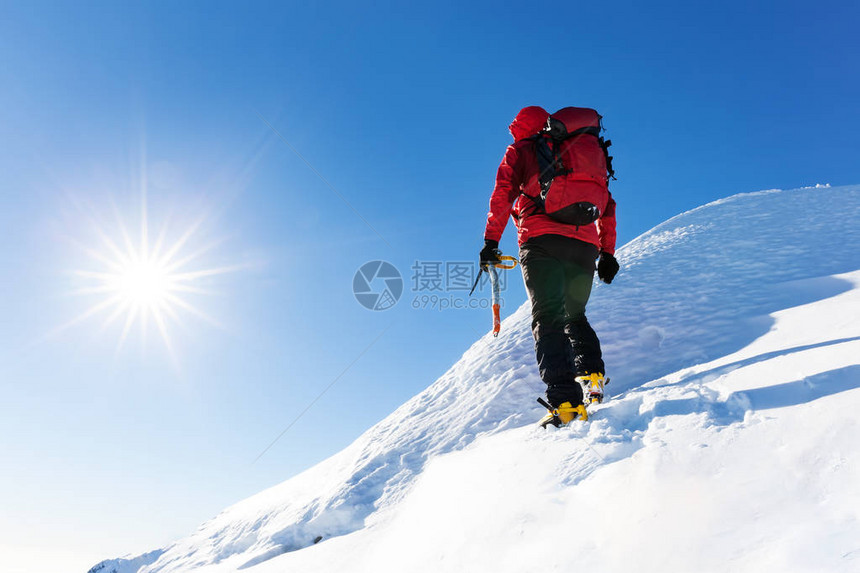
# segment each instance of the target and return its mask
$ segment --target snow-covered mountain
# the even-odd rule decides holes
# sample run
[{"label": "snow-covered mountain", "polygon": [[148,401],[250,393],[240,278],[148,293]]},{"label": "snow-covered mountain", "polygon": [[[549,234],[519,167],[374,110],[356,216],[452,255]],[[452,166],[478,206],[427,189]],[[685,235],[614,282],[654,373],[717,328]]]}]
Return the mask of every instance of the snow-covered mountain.
[{"label": "snow-covered mountain", "polygon": [[543,390],[534,362],[528,303],[505,321],[499,339],[483,336],[442,377],[336,455],[292,479],[234,505],[171,546],[131,560],[110,560],[92,568],[101,573],[374,571],[472,571],[517,572],[543,570],[644,571],[860,571],[860,362],[860,186],[766,191],[729,197],[674,217],[618,250],[622,270],[613,284],[596,288],[588,312],[604,346],[611,400],[597,407],[591,421],[544,432],[533,424],[544,411],[533,401]]}]

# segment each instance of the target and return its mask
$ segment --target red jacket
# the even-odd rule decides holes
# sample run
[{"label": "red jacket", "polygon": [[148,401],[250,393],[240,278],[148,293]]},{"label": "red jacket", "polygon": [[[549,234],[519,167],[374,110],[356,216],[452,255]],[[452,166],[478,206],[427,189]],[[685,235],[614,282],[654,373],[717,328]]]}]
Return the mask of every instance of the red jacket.
[{"label": "red jacket", "polygon": [[521,246],[530,238],[546,234],[554,234],[575,238],[595,245],[602,251],[614,254],[616,238],[615,200],[610,196],[604,214],[593,224],[578,227],[559,222],[541,213],[533,213],[534,209],[531,199],[522,196],[523,192],[535,197],[540,193],[539,168],[532,141],[525,139],[539,132],[545,125],[549,114],[540,107],[532,106],[521,110],[509,128],[515,140],[507,149],[498,170],[494,189],[491,198],[484,238],[499,241],[507,224],[509,217],[513,216],[518,229],[518,241]]}]

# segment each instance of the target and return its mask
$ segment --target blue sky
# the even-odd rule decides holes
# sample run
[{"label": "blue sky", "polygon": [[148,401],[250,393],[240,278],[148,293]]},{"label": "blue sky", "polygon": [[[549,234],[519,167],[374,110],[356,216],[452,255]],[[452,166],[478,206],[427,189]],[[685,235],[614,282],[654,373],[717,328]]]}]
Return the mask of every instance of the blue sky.
[{"label": "blue sky", "polygon": [[[410,277],[413,261],[471,261],[477,256],[495,170],[510,138],[506,127],[521,106],[595,106],[604,116],[616,161],[620,245],[680,211],[735,193],[777,187],[858,183],[858,73],[857,7],[845,2],[583,3],[286,4],[282,3],[6,3],[0,9],[0,229],[0,314],[0,457],[0,556],[49,546],[74,566],[167,543],[231,503],[293,475],[338,450],[442,373],[491,323],[486,310],[414,310]],[[155,230],[169,220],[168,242],[202,219],[186,250],[218,243],[191,264],[194,269],[239,267],[201,281],[218,294],[188,296],[219,328],[183,310],[171,328],[173,359],[151,323],[145,343],[136,326],[120,349],[121,323],[103,329],[104,315],[55,331],[99,299],[71,295],[79,279],[71,272],[99,266],[81,247],[98,245],[97,228],[118,235],[117,217],[137,233],[144,190],[149,224]],[[372,313],[358,305],[351,292],[353,274],[364,262],[389,260],[403,272],[407,291],[394,309]],[[509,313],[526,299],[516,274],[505,294]],[[306,413],[255,463],[255,458],[312,403]],[[516,236],[510,225],[501,248],[513,254]],[[810,205],[829,217],[839,206]]]}]

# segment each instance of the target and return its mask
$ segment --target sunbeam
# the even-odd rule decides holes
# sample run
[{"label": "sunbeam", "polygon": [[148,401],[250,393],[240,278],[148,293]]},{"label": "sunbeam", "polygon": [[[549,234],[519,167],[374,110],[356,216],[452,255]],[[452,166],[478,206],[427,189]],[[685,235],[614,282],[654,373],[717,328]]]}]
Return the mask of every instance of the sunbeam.
[{"label": "sunbeam", "polygon": [[157,232],[150,233],[149,226],[153,217],[148,211],[144,192],[139,217],[141,227],[138,233],[131,233],[117,207],[112,208],[117,226],[113,234],[90,217],[91,229],[97,239],[95,247],[76,241],[72,242],[90,261],[89,268],[78,268],[72,273],[83,283],[71,293],[75,295],[101,298],[75,317],[53,331],[56,333],[98,316],[104,317],[99,330],[105,333],[112,325],[121,324],[117,347],[119,352],[135,327],[139,327],[144,341],[150,324],[154,327],[169,353],[174,355],[170,326],[183,326],[183,318],[189,316],[215,327],[224,328],[219,322],[196,306],[190,299],[194,295],[211,295],[215,292],[204,283],[215,276],[238,271],[243,265],[202,266],[201,261],[205,255],[221,244],[223,240],[210,240],[201,246],[192,246],[205,222],[205,217],[200,217],[187,227],[175,229],[175,240],[171,241],[167,221],[162,221]]}]

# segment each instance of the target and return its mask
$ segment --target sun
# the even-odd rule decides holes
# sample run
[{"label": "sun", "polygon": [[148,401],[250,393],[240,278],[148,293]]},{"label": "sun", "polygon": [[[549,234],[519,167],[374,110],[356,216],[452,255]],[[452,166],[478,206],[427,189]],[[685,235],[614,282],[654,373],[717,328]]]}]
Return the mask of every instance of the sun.
[{"label": "sun", "polygon": [[125,303],[147,307],[152,307],[151,311],[166,303],[174,282],[167,266],[156,260],[142,260],[131,262],[122,269],[111,282],[118,294]]},{"label": "sun", "polygon": [[123,218],[114,208],[114,222],[109,228],[89,218],[89,227],[96,244],[73,243],[87,255],[88,267],[74,270],[73,274],[81,284],[72,293],[96,300],[79,315],[56,330],[63,330],[84,321],[102,317],[102,331],[122,324],[118,340],[118,349],[122,347],[135,327],[139,327],[143,340],[153,324],[166,348],[173,354],[171,327],[185,326],[184,321],[189,317],[220,327],[218,322],[199,308],[194,301],[198,296],[217,294],[211,289],[213,277],[239,270],[239,265],[205,266],[206,255],[223,241],[215,240],[201,244],[200,230],[206,220],[203,216],[188,226],[171,228],[166,220],[157,225],[160,229],[153,240],[144,194],[139,215],[140,225],[139,232],[132,234]]}]

